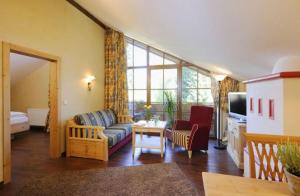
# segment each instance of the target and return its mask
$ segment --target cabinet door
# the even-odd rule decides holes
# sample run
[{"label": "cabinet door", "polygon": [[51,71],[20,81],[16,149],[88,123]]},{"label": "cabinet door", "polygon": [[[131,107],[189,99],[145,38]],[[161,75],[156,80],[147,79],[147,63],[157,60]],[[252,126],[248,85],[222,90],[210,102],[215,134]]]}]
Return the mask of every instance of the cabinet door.
[{"label": "cabinet door", "polygon": [[239,153],[239,142],[240,144],[239,137],[239,132],[238,127],[235,126],[232,130],[233,130],[233,150],[236,157],[238,157]]}]

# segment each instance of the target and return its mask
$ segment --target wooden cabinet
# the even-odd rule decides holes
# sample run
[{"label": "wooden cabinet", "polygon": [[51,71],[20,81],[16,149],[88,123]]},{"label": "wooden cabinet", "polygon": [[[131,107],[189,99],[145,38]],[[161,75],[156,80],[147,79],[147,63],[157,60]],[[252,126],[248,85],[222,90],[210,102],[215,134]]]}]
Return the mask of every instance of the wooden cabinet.
[{"label": "wooden cabinet", "polygon": [[241,123],[236,119],[232,118],[228,118],[228,141],[227,150],[231,157],[234,161],[238,168],[243,169],[244,167],[244,161],[243,152],[244,148],[246,145],[244,134],[246,131],[246,125],[245,123]]}]

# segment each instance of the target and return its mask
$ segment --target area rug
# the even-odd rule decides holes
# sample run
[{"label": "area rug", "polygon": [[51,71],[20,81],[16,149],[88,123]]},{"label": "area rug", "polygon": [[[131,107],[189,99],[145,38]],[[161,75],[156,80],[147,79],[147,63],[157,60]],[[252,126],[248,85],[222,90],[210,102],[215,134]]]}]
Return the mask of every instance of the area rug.
[{"label": "area rug", "polygon": [[19,191],[17,195],[61,195],[86,195],[90,196],[95,195],[112,195],[110,196],[136,195],[198,195],[197,191],[175,163],[163,163],[161,164],[151,164],[139,166],[121,167],[114,167],[102,169],[97,169],[77,171],[67,171],[46,176],[38,179],[32,180],[28,183]]}]

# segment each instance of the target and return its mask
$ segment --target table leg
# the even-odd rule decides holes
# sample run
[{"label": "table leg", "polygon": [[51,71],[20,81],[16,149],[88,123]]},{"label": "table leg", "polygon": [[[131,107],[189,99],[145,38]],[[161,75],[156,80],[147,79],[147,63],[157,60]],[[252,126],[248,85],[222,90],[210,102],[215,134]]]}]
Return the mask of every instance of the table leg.
[{"label": "table leg", "polygon": [[142,142],[143,136],[143,132],[140,132],[140,139]]},{"label": "table leg", "polygon": [[161,132],[160,135],[160,145],[161,157],[163,157],[164,151],[163,147],[164,149],[163,136],[163,132]]},{"label": "table leg", "polygon": [[132,132],[132,156],[134,159],[135,149],[135,129],[133,129]]}]

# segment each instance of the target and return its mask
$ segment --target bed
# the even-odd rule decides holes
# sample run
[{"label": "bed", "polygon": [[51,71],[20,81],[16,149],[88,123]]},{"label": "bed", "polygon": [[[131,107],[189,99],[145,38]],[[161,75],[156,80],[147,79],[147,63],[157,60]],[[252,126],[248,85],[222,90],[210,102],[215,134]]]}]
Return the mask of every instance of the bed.
[{"label": "bed", "polygon": [[11,134],[17,133],[29,130],[30,129],[29,120],[29,119],[26,113],[18,112],[13,112],[12,110],[10,117],[11,130]]}]

